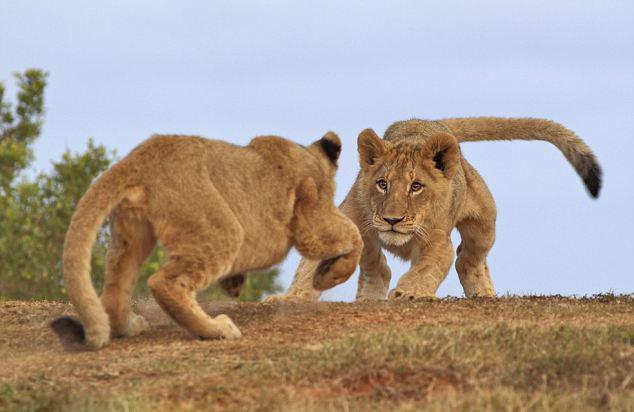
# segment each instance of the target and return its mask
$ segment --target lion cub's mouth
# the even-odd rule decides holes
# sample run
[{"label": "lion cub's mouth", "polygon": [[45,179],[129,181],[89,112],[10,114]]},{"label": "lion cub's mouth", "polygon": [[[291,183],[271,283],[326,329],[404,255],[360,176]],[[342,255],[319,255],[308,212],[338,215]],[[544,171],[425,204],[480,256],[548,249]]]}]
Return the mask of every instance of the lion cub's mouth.
[{"label": "lion cub's mouth", "polygon": [[391,245],[399,246],[403,245],[413,238],[413,233],[404,233],[392,230],[382,231],[380,229],[378,234],[381,241],[386,244]]}]

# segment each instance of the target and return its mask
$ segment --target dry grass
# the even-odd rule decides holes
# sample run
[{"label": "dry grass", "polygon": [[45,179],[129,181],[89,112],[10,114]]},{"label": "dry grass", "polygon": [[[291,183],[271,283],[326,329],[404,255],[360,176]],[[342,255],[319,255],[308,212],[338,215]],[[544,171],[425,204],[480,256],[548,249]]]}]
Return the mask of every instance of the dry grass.
[{"label": "dry grass", "polygon": [[634,297],[605,295],[586,299],[554,297],[510,297],[491,300],[469,300],[457,299],[400,303],[239,304],[229,303],[205,305],[209,313],[228,313],[243,330],[244,338],[236,341],[200,341],[189,338],[148,301],[139,302],[138,308],[154,325],[153,331],[140,337],[118,340],[100,352],[65,353],[45,326],[49,320],[72,309],[64,303],[0,302],[0,409],[15,410],[300,410],[571,410],[634,410]]}]

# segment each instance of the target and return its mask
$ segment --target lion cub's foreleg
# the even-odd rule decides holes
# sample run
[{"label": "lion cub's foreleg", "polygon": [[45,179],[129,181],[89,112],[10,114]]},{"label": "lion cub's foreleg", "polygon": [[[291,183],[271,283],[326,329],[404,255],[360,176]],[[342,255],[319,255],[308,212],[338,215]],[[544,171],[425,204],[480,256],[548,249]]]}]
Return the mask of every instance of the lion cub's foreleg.
[{"label": "lion cub's foreleg", "polygon": [[111,221],[111,237],[107,257],[104,290],[101,296],[101,301],[109,317],[112,334],[116,336],[134,336],[148,329],[149,325],[145,319],[131,310],[131,296],[142,264],[155,247],[156,241],[150,223],[145,219],[124,206],[120,206],[114,210],[110,217]]},{"label": "lion cub's foreleg", "polygon": [[[302,216],[297,218],[295,238],[295,246],[302,255],[312,260],[322,259],[312,271],[312,287],[317,290],[326,290],[344,282],[354,273],[359,262],[363,244],[360,234],[356,226],[336,208],[333,213],[322,217],[321,221],[317,219],[306,219]],[[306,269],[312,269],[312,265],[308,265]]]},{"label": "lion cub's foreleg", "polygon": [[313,260],[321,260],[313,272],[313,287],[318,290],[326,290],[344,282],[354,273],[359,262],[363,245],[360,233],[356,225],[340,210],[334,207],[330,201],[320,197],[315,183],[312,179],[308,179],[299,186],[297,192],[298,199],[295,208],[294,234],[294,244],[298,251],[306,258]]},{"label": "lion cub's foreleg", "polygon": [[462,241],[458,249],[458,256],[455,266],[466,297],[495,297],[495,292],[486,260],[487,255],[494,243],[495,239],[495,220],[483,220],[466,219],[458,223],[457,227],[460,233]]},{"label": "lion cub's foreleg", "polygon": [[322,291],[328,289],[346,281],[355,271],[360,258],[363,242],[356,226],[342,214],[338,211],[334,214],[308,219],[302,217],[298,219],[295,237],[295,246],[303,256],[297,269],[291,285],[285,294],[266,297],[265,301],[318,301]]},{"label": "lion cub's foreleg", "polygon": [[264,301],[269,302],[292,301],[318,301],[321,295],[321,292],[313,288],[313,280],[314,274],[321,261],[319,260],[311,260],[306,258],[302,258],[296,271],[295,275],[289,288],[285,294],[268,296]]},{"label": "lion cub's foreleg", "polygon": [[410,270],[402,276],[397,285],[389,294],[389,299],[406,299],[410,300],[423,297],[436,297],[436,293],[439,286],[449,272],[454,256],[453,248],[449,235],[437,229],[430,234],[429,242],[423,242],[420,249],[414,258]]},{"label": "lion cub's foreleg", "polygon": [[388,291],[391,278],[391,270],[376,238],[371,239],[366,237],[364,239],[364,246],[360,262],[360,270],[356,300],[381,300],[385,299]]}]

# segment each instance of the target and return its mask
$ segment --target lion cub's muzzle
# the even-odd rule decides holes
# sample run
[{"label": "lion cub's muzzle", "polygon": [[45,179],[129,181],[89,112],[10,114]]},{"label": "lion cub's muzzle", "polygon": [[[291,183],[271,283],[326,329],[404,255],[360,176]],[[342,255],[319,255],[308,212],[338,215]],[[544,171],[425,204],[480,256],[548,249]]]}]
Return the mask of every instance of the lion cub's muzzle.
[{"label": "lion cub's muzzle", "polygon": [[410,223],[411,219],[404,216],[393,216],[387,215],[379,216],[375,215],[373,219],[373,225],[379,233],[384,232],[393,234],[408,235],[412,235],[415,231],[415,230]]},{"label": "lion cub's muzzle", "polygon": [[378,217],[377,215],[373,220],[373,224],[378,232],[379,237],[384,244],[399,246],[404,244],[411,240],[415,233],[415,229],[410,223],[410,219],[403,217],[384,216]]}]

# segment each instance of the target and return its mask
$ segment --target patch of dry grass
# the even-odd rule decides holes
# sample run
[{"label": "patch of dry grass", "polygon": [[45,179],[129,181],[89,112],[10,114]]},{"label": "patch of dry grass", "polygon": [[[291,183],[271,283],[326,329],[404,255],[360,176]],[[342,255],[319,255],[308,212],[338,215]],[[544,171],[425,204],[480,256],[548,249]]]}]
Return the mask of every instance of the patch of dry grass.
[{"label": "patch of dry grass", "polygon": [[543,328],[534,323],[512,326],[503,322],[493,326],[421,326],[412,331],[395,330],[377,334],[357,333],[349,338],[324,344],[310,350],[297,351],[294,356],[287,357],[285,372],[304,384],[311,392],[327,397],[369,398],[378,401],[428,402],[450,402],[453,406],[472,403],[460,401],[458,394],[462,393],[473,399],[476,393],[493,407],[498,400],[507,399],[519,407],[532,403],[546,405],[557,399],[582,400],[590,406],[599,406],[614,399],[623,399],[633,393],[627,391],[634,372],[634,326],[550,326]]},{"label": "patch of dry grass", "polygon": [[585,299],[554,297],[505,298],[490,300],[453,299],[410,303],[230,304],[206,304],[209,313],[228,313],[244,331],[244,338],[236,341],[201,341],[188,338],[147,301],[138,306],[155,328],[142,337],[118,340],[100,352],[64,353],[46,329],[46,322],[71,308],[63,303],[0,302],[0,358],[6,360],[0,370],[0,409],[13,410],[270,410],[539,410],[634,410],[634,296],[603,296]]}]

